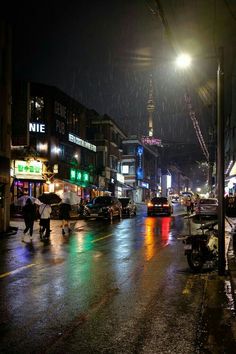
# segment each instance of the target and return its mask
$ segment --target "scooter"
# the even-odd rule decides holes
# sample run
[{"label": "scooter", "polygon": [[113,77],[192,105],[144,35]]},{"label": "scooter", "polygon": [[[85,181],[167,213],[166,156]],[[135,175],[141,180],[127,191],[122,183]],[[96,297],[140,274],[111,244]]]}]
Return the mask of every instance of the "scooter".
[{"label": "scooter", "polygon": [[196,230],[201,230],[201,233],[197,234],[191,234],[178,238],[183,241],[185,254],[187,257],[187,261],[189,266],[195,273],[201,271],[204,265],[209,264],[213,267],[217,266],[218,255],[218,232],[214,227],[219,223],[216,221],[210,222],[202,225]]}]

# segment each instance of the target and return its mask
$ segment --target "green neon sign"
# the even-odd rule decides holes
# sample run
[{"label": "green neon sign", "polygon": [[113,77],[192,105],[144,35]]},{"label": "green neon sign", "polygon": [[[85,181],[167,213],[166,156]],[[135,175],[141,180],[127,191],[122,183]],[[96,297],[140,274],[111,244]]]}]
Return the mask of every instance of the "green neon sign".
[{"label": "green neon sign", "polygon": [[70,170],[70,180],[74,182],[76,182],[82,184],[80,185],[85,187],[89,181],[89,177],[90,177],[88,172],[87,171],[79,170],[72,168]]}]

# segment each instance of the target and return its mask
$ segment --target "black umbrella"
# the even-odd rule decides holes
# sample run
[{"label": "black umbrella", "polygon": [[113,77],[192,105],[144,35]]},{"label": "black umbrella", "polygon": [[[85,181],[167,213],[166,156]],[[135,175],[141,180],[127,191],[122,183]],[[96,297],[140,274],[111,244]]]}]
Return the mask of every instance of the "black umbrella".
[{"label": "black umbrella", "polygon": [[48,204],[57,204],[61,202],[61,198],[55,193],[51,192],[52,193],[44,193],[37,198],[43,203]]}]

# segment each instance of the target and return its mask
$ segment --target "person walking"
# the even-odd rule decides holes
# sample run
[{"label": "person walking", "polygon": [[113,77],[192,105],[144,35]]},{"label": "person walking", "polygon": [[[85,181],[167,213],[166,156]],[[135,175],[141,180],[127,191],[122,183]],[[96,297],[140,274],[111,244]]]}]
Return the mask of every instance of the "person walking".
[{"label": "person walking", "polygon": [[79,208],[79,212],[80,216],[83,216],[84,208],[85,203],[83,198],[80,199]]},{"label": "person walking", "polygon": [[190,196],[188,196],[186,201],[187,213],[189,214],[191,212],[192,206],[192,201]]},{"label": "person walking", "polygon": [[22,209],[25,225],[24,233],[22,236],[22,242],[24,242],[24,236],[29,230],[30,236],[30,241],[32,241],[33,230],[34,222],[36,218],[36,208],[35,204],[33,204],[31,199],[29,197],[26,201],[26,203],[23,207]]},{"label": "person walking", "polygon": [[59,218],[62,222],[61,226],[62,230],[62,235],[65,235],[65,230],[66,226],[68,228],[68,232],[71,232],[69,218],[70,220],[70,215],[71,207],[70,202],[69,200],[65,200],[67,201],[61,203],[60,206],[59,214]]},{"label": "person walking", "polygon": [[48,238],[49,238],[50,234],[50,215],[52,211],[51,205],[42,203],[39,207],[40,221],[40,238],[42,241],[43,237]]}]

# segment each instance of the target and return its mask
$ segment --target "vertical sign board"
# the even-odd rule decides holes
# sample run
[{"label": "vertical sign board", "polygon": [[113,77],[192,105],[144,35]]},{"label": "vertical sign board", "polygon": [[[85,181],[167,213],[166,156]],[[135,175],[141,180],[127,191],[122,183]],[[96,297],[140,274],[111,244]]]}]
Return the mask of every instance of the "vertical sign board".
[{"label": "vertical sign board", "polygon": [[136,177],[137,180],[142,180],[144,177],[143,165],[142,161],[144,149],[143,150],[143,146],[139,145],[140,146],[137,146],[136,150],[137,160]]},{"label": "vertical sign board", "polygon": [[15,82],[13,85],[13,94],[12,117],[12,146],[24,146],[29,145],[29,114],[30,114],[29,110],[30,88],[30,84],[27,82]]}]

